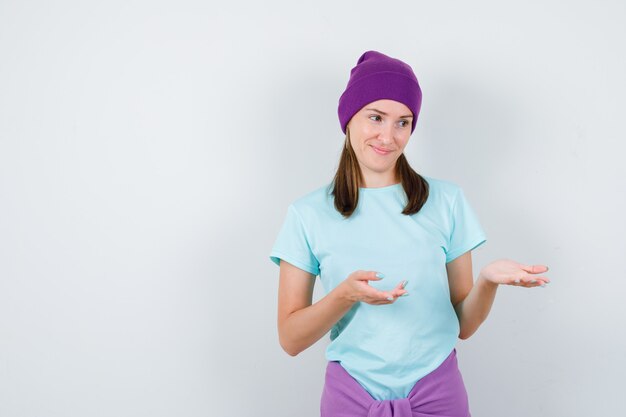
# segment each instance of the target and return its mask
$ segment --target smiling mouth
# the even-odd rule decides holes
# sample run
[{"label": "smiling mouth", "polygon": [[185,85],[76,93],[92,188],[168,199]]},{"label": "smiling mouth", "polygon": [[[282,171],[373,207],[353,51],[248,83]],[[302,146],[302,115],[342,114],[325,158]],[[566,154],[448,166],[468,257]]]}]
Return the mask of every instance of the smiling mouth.
[{"label": "smiling mouth", "polygon": [[390,151],[392,150],[386,150],[378,148],[372,145],[371,145],[374,151],[378,154],[382,155],[386,155],[392,152]]}]

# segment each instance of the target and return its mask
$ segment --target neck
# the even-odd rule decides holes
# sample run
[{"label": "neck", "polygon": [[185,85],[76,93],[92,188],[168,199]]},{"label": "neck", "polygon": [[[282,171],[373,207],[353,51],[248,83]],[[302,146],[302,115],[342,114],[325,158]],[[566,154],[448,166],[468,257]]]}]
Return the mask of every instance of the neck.
[{"label": "neck", "polygon": [[371,173],[370,172],[368,176],[362,169],[363,177],[363,183],[360,187],[367,188],[379,188],[388,186],[396,184],[400,182],[400,180],[395,174],[395,172],[390,172],[382,174],[380,173]]}]

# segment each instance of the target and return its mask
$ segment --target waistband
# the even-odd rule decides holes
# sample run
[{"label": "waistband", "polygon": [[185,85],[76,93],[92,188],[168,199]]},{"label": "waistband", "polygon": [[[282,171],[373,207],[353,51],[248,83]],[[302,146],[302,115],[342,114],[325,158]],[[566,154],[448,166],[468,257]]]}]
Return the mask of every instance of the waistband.
[{"label": "waistband", "polygon": [[321,417],[354,417],[358,416],[369,417],[471,417],[466,390],[458,366],[455,348],[439,367],[415,383],[407,398],[380,401],[375,399],[343,368],[339,362],[333,361],[328,362],[321,404]]}]

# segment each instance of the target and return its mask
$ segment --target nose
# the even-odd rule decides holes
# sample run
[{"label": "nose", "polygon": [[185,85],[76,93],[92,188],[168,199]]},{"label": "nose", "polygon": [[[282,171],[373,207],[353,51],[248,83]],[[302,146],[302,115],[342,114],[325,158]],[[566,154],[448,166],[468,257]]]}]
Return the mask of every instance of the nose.
[{"label": "nose", "polygon": [[393,140],[394,134],[393,125],[391,124],[387,124],[382,126],[380,131],[379,134],[379,139],[381,143],[388,144],[392,142]]}]

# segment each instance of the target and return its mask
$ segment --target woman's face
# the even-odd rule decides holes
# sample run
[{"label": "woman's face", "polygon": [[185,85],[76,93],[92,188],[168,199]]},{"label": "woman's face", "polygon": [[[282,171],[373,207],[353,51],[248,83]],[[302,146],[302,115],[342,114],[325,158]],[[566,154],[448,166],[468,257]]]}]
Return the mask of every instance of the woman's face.
[{"label": "woman's face", "polygon": [[394,100],[384,99],[370,103],[364,107],[352,117],[347,126],[349,132],[351,145],[356,155],[363,174],[367,177],[381,175],[391,175],[395,178],[394,170],[396,161],[403,151],[410,137],[413,116],[411,110],[405,105]]}]

